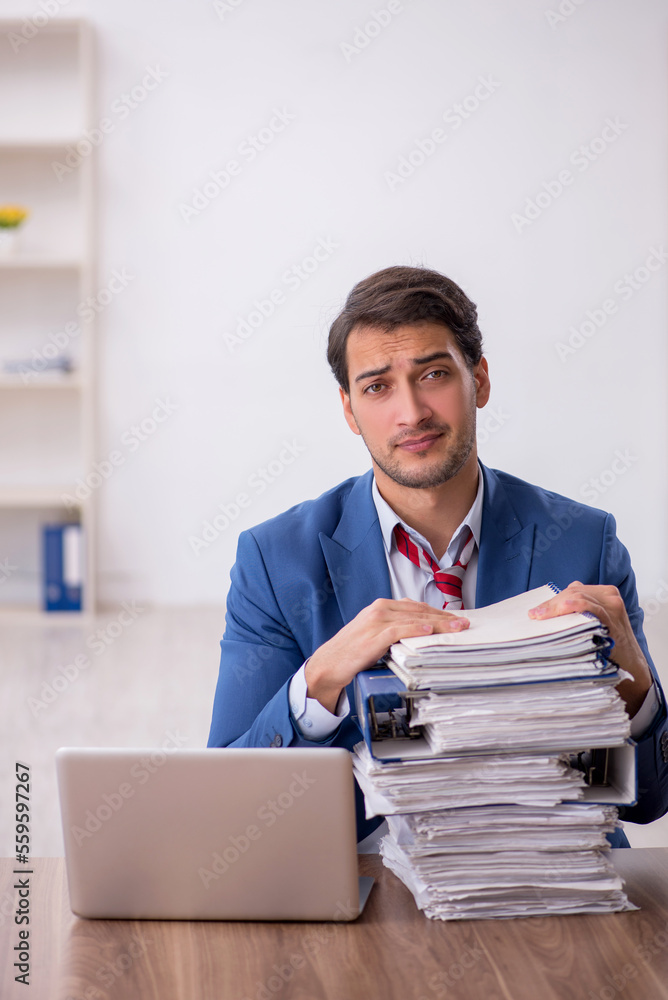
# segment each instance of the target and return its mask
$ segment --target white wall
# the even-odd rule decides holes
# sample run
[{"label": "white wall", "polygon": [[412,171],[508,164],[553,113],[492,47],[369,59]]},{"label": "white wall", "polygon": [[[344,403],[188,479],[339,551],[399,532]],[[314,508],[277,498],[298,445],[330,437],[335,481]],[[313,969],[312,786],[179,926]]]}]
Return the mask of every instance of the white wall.
[{"label": "white wall", "polygon": [[[659,254],[635,291],[623,279],[666,242],[666,51],[668,8],[658,0],[633,5],[621,0],[469,0],[394,0],[390,22],[360,51],[347,50],[387,0],[187,2],[183,0],[71,0],[61,13],[88,15],[96,28],[99,64],[96,118],[111,117],[115,126],[99,148],[99,283],[104,287],[115,268],[133,278],[100,316],[99,457],[119,447],[130,428],[149,416],[160,399],[177,407],[127,460],[99,490],[99,590],[107,603],[131,596],[163,604],[224,603],[238,531],[367,468],[366,454],[341,419],[335,385],[323,358],[328,323],[357,279],[389,264],[421,261],[450,275],[478,304],[494,383],[480,453],[486,463],[611,510],[633,557],[642,596],[668,595],[666,559],[665,389],[666,265]],[[198,555],[189,541],[242,491],[249,506]],[[275,288],[285,297],[248,339],[231,349],[228,335]],[[187,222],[183,206],[233,158],[241,172]],[[437,127],[445,139],[407,179],[394,184],[387,175]],[[562,361],[556,347],[607,300],[614,313]],[[294,117],[250,163],[240,145],[271,123],[277,108]],[[157,67],[166,77],[123,119],[114,103]],[[279,457],[287,440],[302,451],[260,495],[252,475]],[[331,248],[316,270],[295,290],[282,278],[322,241]],[[513,220],[540,191],[548,206],[519,230]],[[566,169],[573,181],[551,200],[544,189]],[[454,109],[463,100],[472,109],[476,90],[487,97],[464,119]],[[609,120],[619,123],[613,142],[597,142]],[[36,11],[32,3],[3,5],[3,13]],[[594,152],[585,170],[579,148],[584,144]]]}]

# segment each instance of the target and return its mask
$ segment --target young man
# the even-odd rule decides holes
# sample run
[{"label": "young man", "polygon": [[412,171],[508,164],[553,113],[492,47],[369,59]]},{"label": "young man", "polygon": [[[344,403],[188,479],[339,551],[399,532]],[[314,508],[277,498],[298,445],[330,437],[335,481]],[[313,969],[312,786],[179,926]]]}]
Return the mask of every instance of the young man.
[{"label": "young man", "polygon": [[[590,610],[607,626],[615,643],[614,660],[632,676],[617,688],[632,719],[632,734],[638,742],[639,802],[625,816],[635,822],[650,822],[668,810],[668,730],[665,700],[647,649],[629,554],[616,537],[614,517],[482,466],[476,455],[476,410],[488,403],[490,383],[475,306],[457,285],[436,271],[392,266],[357,284],[330,330],[328,359],[339,384],[345,419],[353,432],[362,436],[371,457],[372,470],[241,535],[227,605],[227,616],[209,746],[354,745],[362,737],[350,710],[353,679],[403,637],[468,628],[464,609],[491,604],[552,581],[562,592],[532,612],[536,618]],[[358,839],[374,828],[364,821],[360,796],[358,803]],[[622,833],[614,845],[626,843]]]}]

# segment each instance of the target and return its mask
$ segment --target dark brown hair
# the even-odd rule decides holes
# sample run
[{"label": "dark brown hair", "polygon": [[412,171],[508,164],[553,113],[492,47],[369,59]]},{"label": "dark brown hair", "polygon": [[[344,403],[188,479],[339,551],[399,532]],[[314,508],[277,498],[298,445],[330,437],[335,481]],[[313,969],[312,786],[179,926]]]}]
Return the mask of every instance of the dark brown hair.
[{"label": "dark brown hair", "polygon": [[352,289],[340,314],[334,321],[329,332],[327,358],[336,379],[345,392],[349,392],[346,351],[347,337],[356,326],[369,326],[390,332],[403,325],[415,324],[425,320],[440,322],[451,331],[469,367],[473,368],[482,357],[482,336],[478,327],[476,306],[454,282],[438,272],[419,267],[393,266],[377,272],[362,280]]}]

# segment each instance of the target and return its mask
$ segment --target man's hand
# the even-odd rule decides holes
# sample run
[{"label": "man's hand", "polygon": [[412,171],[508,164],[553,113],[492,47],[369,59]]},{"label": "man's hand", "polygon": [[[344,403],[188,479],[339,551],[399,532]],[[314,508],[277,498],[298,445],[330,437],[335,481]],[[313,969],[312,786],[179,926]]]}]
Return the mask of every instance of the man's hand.
[{"label": "man's hand", "polygon": [[386,653],[390,645],[406,637],[460,631],[470,626],[467,619],[410,599],[393,600],[378,599],[363,610],[328,641],[317,649],[306,664],[305,673],[309,697],[316,699],[333,714],[341,692],[359,672],[372,666]]},{"label": "man's hand", "polygon": [[633,676],[633,680],[624,680],[618,686],[619,693],[625,702],[629,716],[633,717],[640,707],[652,683],[651,671],[633,632],[623,599],[615,586],[584,585],[576,580],[553,598],[529,611],[530,618],[543,619],[575,612],[589,612],[597,617],[607,628],[615,644],[611,654],[614,662]]}]

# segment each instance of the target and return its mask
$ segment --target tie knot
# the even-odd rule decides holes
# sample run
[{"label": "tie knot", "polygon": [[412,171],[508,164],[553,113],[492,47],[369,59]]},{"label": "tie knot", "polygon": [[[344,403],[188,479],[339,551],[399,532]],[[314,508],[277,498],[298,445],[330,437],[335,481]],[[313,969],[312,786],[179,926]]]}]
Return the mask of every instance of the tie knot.
[{"label": "tie knot", "polygon": [[463,609],[462,587],[465,570],[473,552],[475,541],[472,531],[468,529],[458,558],[454,564],[446,570],[441,570],[438,564],[422,546],[413,541],[401,525],[396,525],[394,529],[394,537],[398,550],[414,564],[427,571],[432,573],[435,584],[444,596],[443,610],[455,611]]}]

